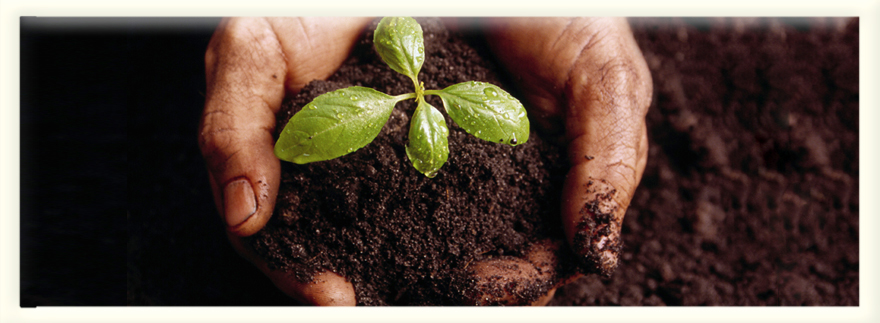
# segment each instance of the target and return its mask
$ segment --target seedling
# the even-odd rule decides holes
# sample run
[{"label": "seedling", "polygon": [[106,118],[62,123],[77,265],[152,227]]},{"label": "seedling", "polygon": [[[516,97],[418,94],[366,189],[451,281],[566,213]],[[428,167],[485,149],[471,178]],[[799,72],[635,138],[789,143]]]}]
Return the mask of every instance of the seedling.
[{"label": "seedling", "polygon": [[367,145],[375,139],[389,118],[395,105],[402,100],[415,99],[417,107],[411,119],[406,153],[415,168],[430,178],[434,177],[448,158],[448,129],[441,112],[425,101],[424,95],[436,95],[440,97],[448,115],[463,129],[470,134],[487,141],[515,146],[527,142],[529,134],[529,122],[523,105],[507,92],[492,84],[472,81],[456,84],[441,90],[424,90],[424,84],[418,81],[418,74],[425,59],[422,27],[412,18],[406,17],[386,17],[381,20],[376,29],[373,38],[375,49],[381,58],[391,69],[407,76],[413,81],[415,92],[393,96],[365,87],[354,86],[322,94],[306,105],[292,117],[284,128],[273,150],[280,159],[300,164],[333,159],[350,153]]}]

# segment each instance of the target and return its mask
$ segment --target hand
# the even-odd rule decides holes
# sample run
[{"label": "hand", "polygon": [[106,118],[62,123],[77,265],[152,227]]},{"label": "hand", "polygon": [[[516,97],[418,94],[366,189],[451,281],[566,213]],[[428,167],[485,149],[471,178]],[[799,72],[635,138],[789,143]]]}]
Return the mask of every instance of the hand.
[{"label": "hand", "polygon": [[328,272],[317,275],[312,283],[302,283],[281,271],[270,271],[267,264],[241,243],[240,238],[254,234],[264,226],[272,214],[280,180],[280,162],[273,152],[275,117],[286,94],[296,92],[313,79],[322,79],[332,74],[348,56],[351,49],[370,19],[295,18],[279,19],[246,18],[223,20],[212,38],[205,57],[207,87],[205,107],[200,126],[199,142],[202,153],[205,158],[216,205],[226,224],[229,238],[236,250],[259,268],[284,292],[303,303],[319,305],[355,305],[354,287],[341,276]]},{"label": "hand", "polygon": [[[520,79],[529,102],[536,108],[529,112],[544,129],[552,129],[554,119],[566,118],[565,126],[573,168],[566,181],[563,217],[568,241],[587,261],[586,265],[611,271],[616,264],[620,227],[623,215],[644,168],[647,145],[644,117],[650,98],[650,75],[624,20],[563,20],[498,19],[488,22],[489,40],[500,60]],[[279,288],[300,301],[318,305],[355,305],[353,286],[334,273],[319,274],[313,283],[302,283],[282,272],[269,270],[267,264],[241,244],[238,238],[255,233],[264,226],[272,212],[280,176],[279,162],[272,152],[274,117],[285,94],[296,92],[310,80],[328,77],[341,64],[369,19],[337,20],[293,19],[230,19],[223,22],[211,42],[206,58],[208,89],[200,136],[200,145],[206,159],[217,206],[227,223],[230,239],[237,250],[270,277]],[[525,259],[487,261],[471,265],[480,290],[496,291],[486,295],[471,295],[473,303],[496,303],[519,304],[536,297],[523,291],[498,288],[504,282],[548,281],[548,272],[540,269],[554,263],[558,243],[539,244]],[[532,304],[545,304],[553,294],[552,290]],[[591,153],[595,158],[589,162],[573,157]],[[611,199],[597,204],[598,191]],[[520,270],[510,270],[512,261]],[[586,187],[592,178],[594,185]]]},{"label": "hand", "polygon": [[[563,191],[562,221],[567,242],[574,252],[582,258],[581,272],[609,275],[616,269],[621,241],[620,235],[623,218],[645,168],[648,144],[645,118],[652,96],[652,82],[649,70],[624,18],[526,18],[504,19],[490,19],[485,24],[487,41],[496,57],[517,82],[530,106],[530,118],[545,130],[557,130],[562,124],[568,144],[568,152],[571,168],[565,180]],[[529,257],[542,257],[552,263],[553,253],[545,250]],[[575,278],[560,281],[557,287]]]}]

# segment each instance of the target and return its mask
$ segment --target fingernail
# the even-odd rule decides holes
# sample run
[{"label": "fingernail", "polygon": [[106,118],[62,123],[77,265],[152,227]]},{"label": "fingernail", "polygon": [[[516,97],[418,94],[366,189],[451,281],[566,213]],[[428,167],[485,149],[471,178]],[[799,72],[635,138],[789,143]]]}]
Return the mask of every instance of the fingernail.
[{"label": "fingernail", "polygon": [[224,201],[225,219],[229,227],[234,227],[246,221],[249,217],[255,213],[256,209],[256,201],[252,186],[247,179],[240,179],[227,184],[224,191]]}]

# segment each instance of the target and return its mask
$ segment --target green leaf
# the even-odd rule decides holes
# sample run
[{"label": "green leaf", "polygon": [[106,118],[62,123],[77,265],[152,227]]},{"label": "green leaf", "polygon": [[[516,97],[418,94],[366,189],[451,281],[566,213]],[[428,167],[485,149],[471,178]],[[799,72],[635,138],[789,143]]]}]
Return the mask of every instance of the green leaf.
[{"label": "green leaf", "polygon": [[293,116],[284,128],[273,150],[279,159],[301,164],[332,159],[345,155],[363,147],[375,139],[389,118],[394,106],[400,99],[385,94],[369,88],[361,87],[349,87],[320,95]]},{"label": "green leaf", "polygon": [[439,91],[426,91],[426,94],[435,94],[440,96],[447,112],[452,119],[467,132],[483,140],[515,146],[526,142],[529,136],[530,124],[524,107],[518,100],[497,86],[488,83],[472,81],[456,84]]},{"label": "green leaf", "polygon": [[417,83],[417,76],[425,59],[424,48],[423,33],[421,27],[413,18],[407,17],[385,17],[379,23],[375,31],[373,40],[376,51],[385,63],[389,65],[392,69],[411,78]]},{"label": "green leaf", "polygon": [[443,116],[437,109],[426,102],[422,99],[416,109],[410,122],[409,139],[406,148],[407,155],[415,168],[430,178],[434,177],[442,166],[447,161],[449,152],[448,147],[448,130]]}]

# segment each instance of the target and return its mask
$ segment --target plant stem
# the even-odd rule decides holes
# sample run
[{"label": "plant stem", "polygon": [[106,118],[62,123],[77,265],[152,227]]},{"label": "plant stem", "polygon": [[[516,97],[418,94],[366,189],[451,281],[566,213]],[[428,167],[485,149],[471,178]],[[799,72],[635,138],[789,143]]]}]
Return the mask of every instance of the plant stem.
[{"label": "plant stem", "polygon": [[411,78],[414,84],[415,89],[415,93],[417,98],[425,96],[424,95],[424,88],[423,83],[421,84],[419,83],[417,78],[413,77],[415,78]]},{"label": "plant stem", "polygon": [[402,101],[403,100],[415,98],[417,97],[416,93],[408,93],[399,95],[393,97],[396,102]]}]

